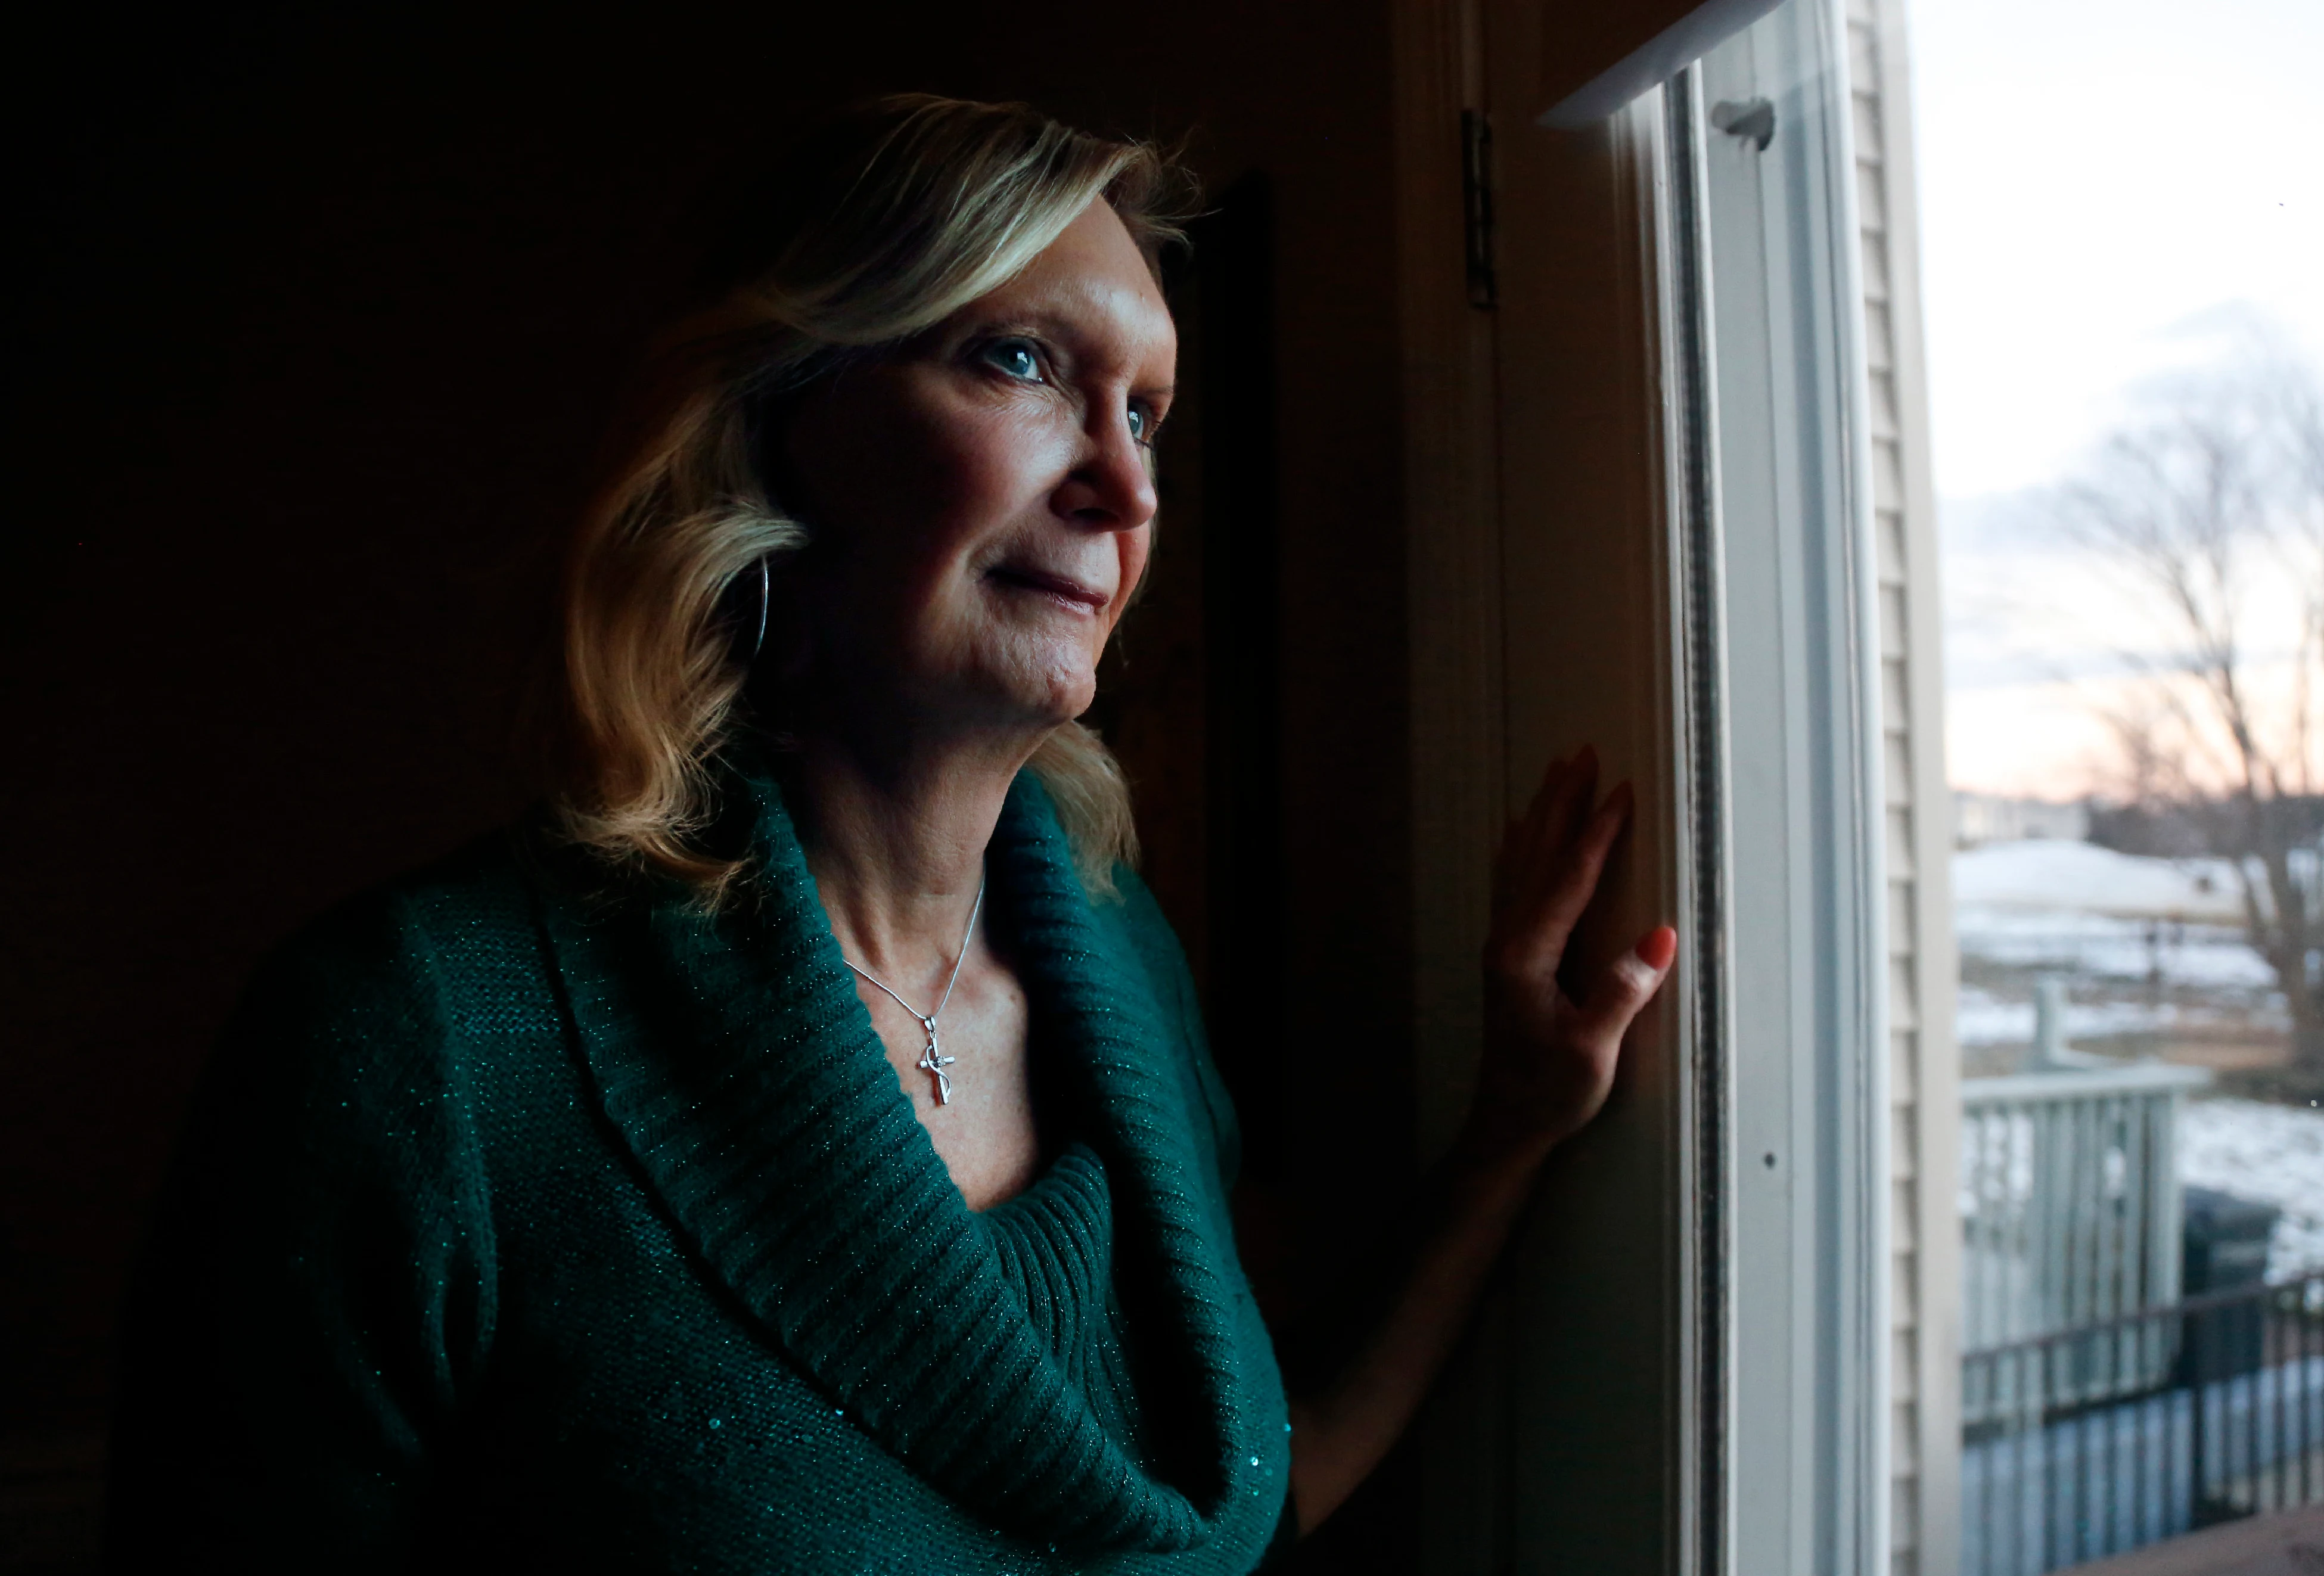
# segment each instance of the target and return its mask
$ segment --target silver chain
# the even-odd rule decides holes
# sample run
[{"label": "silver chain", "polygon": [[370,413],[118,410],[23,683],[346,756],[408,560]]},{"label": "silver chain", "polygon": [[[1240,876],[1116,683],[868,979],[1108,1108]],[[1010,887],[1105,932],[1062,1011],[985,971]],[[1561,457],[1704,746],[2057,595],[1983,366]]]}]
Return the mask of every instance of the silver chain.
[{"label": "silver chain", "polygon": [[953,1082],[946,1069],[956,1062],[955,1057],[940,1054],[936,1021],[949,1001],[965,958],[986,890],[982,879],[943,995],[934,1010],[923,1015],[885,982],[843,954],[845,964],[888,996],[920,1023],[927,1041],[916,1065],[934,1077],[938,1104],[948,1105]]}]

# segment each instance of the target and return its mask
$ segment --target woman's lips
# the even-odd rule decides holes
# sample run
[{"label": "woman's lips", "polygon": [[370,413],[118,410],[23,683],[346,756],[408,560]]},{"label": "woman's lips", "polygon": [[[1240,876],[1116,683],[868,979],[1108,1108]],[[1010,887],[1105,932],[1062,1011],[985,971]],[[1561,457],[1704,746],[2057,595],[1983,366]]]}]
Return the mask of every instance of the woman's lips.
[{"label": "woman's lips", "polygon": [[1020,566],[1001,566],[990,572],[993,577],[1004,583],[1047,595],[1081,610],[1094,613],[1105,607],[1111,599],[1110,594],[1093,589],[1069,577]]}]

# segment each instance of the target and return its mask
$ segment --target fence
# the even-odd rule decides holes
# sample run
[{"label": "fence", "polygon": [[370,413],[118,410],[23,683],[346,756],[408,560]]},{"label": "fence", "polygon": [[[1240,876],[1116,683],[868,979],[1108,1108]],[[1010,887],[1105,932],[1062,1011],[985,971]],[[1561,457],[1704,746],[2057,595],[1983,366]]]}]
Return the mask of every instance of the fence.
[{"label": "fence", "polygon": [[[1964,1385],[1985,1397],[1986,1420],[1964,1433],[1962,1576],[2031,1576],[2246,1516],[2324,1500],[2324,1274],[2298,1280],[2190,1299],[2171,1308],[2142,1310],[1965,1355]],[[2104,1396],[2104,1400],[2043,1403],[2047,1396]]]},{"label": "fence", "polygon": [[[2148,1064],[1964,1080],[1962,1088],[1963,1346],[1976,1352],[2177,1303],[2181,1287],[2181,1192],[2174,1162],[2177,1110],[2187,1091],[2209,1081],[2202,1070]],[[2170,1359],[2164,1350],[2143,1334],[2098,1359],[2021,1375],[2014,1370],[1964,1371],[1963,1423],[1968,1428],[2041,1407],[2087,1404],[2151,1387],[2163,1380]],[[2044,1387],[2027,1396],[2011,1388],[2023,1380]]]}]

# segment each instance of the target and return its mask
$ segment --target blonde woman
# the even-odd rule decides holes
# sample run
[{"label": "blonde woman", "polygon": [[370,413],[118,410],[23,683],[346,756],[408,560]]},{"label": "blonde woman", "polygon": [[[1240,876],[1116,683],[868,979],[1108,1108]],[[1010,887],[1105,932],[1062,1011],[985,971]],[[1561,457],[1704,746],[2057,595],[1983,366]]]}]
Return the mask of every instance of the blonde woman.
[{"label": "blonde woman", "polygon": [[1076,134],[1021,108],[910,97],[875,104],[805,141],[751,225],[732,290],[671,339],[637,448],[575,538],[566,600],[559,795],[542,820],[342,911],[286,950],[253,986],[209,1081],[140,1284],[116,1452],[111,1553],[116,1569],[827,1571],[1242,1572],[1331,1514],[1395,1441],[1454,1340],[1541,1157],[1603,1101],[1623,1029],[1660,983],[1674,939],[1657,929],[1575,1002],[1557,990],[1557,959],[1628,808],[1584,759],[1556,768],[1503,853],[1481,1098],[1444,1180],[1436,1230],[1387,1323],[1333,1389],[1288,1405],[1228,1225],[1237,1136],[1174,937],[1139,880],[1125,788],[1100,742],[1079,726],[1101,653],[1144,568],[1156,505],[1149,454],[1171,407],[1176,338],[1154,272],[1177,177],[1151,150]]}]

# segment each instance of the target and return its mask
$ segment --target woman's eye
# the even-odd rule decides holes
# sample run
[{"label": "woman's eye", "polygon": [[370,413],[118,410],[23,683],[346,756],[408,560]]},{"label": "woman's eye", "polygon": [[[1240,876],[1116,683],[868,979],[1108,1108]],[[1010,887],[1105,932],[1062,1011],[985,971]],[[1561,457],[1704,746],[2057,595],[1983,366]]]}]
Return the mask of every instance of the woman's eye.
[{"label": "woman's eye", "polygon": [[1134,440],[1142,444],[1150,438],[1152,424],[1148,413],[1139,407],[1132,406],[1128,410],[1129,429]]},{"label": "woman's eye", "polygon": [[989,346],[984,354],[987,361],[1010,376],[1026,381],[1038,382],[1041,377],[1040,359],[1037,351],[1029,343],[1020,340],[1005,340]]}]

